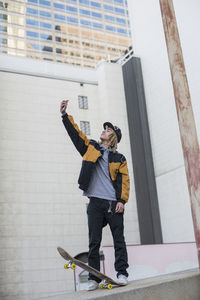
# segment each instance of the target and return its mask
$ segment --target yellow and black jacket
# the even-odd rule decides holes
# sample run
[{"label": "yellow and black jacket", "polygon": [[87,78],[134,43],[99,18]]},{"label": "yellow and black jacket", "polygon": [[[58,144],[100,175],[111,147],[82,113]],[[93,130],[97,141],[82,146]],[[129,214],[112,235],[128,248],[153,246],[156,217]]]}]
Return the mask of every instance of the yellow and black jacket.
[{"label": "yellow and black jacket", "polygon": [[[70,137],[76,148],[79,152],[83,158],[82,165],[78,181],[79,185],[79,188],[85,191],[87,190],[94,167],[99,157],[103,154],[99,144],[95,140],[89,139],[86,136],[78,127],[78,125],[74,122],[73,117],[66,113],[62,117],[64,125]],[[128,170],[127,166],[127,162],[124,156],[117,152],[114,153],[111,151],[108,158],[109,160],[109,169],[110,177],[116,192],[117,201],[124,203],[128,202],[130,185]]]}]

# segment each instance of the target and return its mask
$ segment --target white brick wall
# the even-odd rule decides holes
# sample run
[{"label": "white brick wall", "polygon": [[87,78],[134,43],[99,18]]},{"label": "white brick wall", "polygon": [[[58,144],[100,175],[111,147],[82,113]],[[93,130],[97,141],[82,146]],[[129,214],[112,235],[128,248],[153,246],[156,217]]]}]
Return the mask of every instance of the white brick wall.
[{"label": "white brick wall", "polygon": [[[127,157],[131,179],[131,197],[126,209],[125,226],[126,239],[128,244],[139,243],[139,236],[131,159],[125,101],[123,88],[121,66],[104,64],[96,70],[78,71],[70,73],[73,79],[93,80],[97,84],[85,84],[82,88],[79,83],[67,80],[68,71],[71,72],[71,66],[56,70],[55,64],[44,62],[36,62],[37,70],[32,60],[16,58],[16,64],[13,57],[0,56],[2,66],[11,68],[13,65],[14,70],[25,73],[36,72],[43,76],[50,76],[52,65],[54,75],[57,79],[4,72],[0,72],[0,84],[1,138],[0,149],[1,153],[0,176],[0,189],[1,193],[0,206],[0,241],[1,245],[0,258],[0,298],[5,300],[16,299],[37,299],[42,297],[66,292],[74,288],[72,271],[67,271],[63,268],[65,261],[57,254],[56,246],[62,246],[74,255],[88,250],[88,237],[86,207],[87,198],[82,196],[82,191],[78,189],[77,181],[81,165],[81,158],[69,138],[62,123],[59,111],[60,102],[64,99],[70,99],[68,112],[73,115],[78,125],[81,120],[89,121],[91,125],[91,138],[99,139],[103,122],[110,120],[122,128],[123,138],[119,149]],[[78,110],[78,95],[88,95],[89,110]],[[112,245],[112,240],[109,230],[105,229],[102,245]],[[108,77],[114,74],[113,81],[108,84]],[[65,76],[65,80],[58,79]],[[102,90],[106,93],[103,97]]]}]

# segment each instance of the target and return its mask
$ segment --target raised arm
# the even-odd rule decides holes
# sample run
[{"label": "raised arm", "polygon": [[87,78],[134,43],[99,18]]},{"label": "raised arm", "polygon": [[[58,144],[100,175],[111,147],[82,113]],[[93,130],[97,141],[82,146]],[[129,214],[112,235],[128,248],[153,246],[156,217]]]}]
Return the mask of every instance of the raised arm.
[{"label": "raised arm", "polygon": [[82,156],[84,155],[87,150],[90,141],[87,137],[79,128],[77,124],[74,122],[73,117],[69,115],[66,113],[66,109],[68,105],[69,100],[63,100],[60,105],[60,111],[62,115],[62,120],[65,127],[72,141],[76,148]]}]

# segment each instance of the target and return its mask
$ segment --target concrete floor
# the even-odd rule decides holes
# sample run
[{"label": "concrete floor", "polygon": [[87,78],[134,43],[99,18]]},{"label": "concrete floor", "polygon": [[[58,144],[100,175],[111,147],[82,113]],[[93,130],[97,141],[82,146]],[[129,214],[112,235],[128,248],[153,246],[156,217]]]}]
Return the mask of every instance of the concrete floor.
[{"label": "concrete floor", "polygon": [[195,269],[187,271],[160,276],[150,278],[146,279],[129,282],[128,286],[114,288],[111,290],[106,290],[98,289],[94,291],[82,291],[76,292],[45,298],[39,298],[42,300],[71,300],[75,299],[84,300],[94,299],[103,300],[113,300],[111,299],[120,300],[184,300],[200,300],[200,274],[199,269]]}]

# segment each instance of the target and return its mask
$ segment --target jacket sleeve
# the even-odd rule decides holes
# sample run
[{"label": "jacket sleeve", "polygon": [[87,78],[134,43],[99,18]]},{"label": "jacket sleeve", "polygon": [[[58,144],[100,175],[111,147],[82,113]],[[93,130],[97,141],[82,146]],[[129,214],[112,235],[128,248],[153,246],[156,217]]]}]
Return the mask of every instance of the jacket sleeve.
[{"label": "jacket sleeve", "polygon": [[79,128],[77,124],[74,122],[73,117],[69,115],[67,113],[63,115],[62,116],[62,120],[65,127],[72,141],[76,148],[82,156],[84,155],[87,150],[90,141],[87,137]]},{"label": "jacket sleeve", "polygon": [[123,155],[121,162],[121,164],[119,168],[119,176],[121,183],[120,181],[121,187],[121,192],[120,199],[117,199],[118,202],[122,202],[123,204],[127,203],[129,198],[130,184],[129,174],[128,171],[127,162],[124,156]]}]

